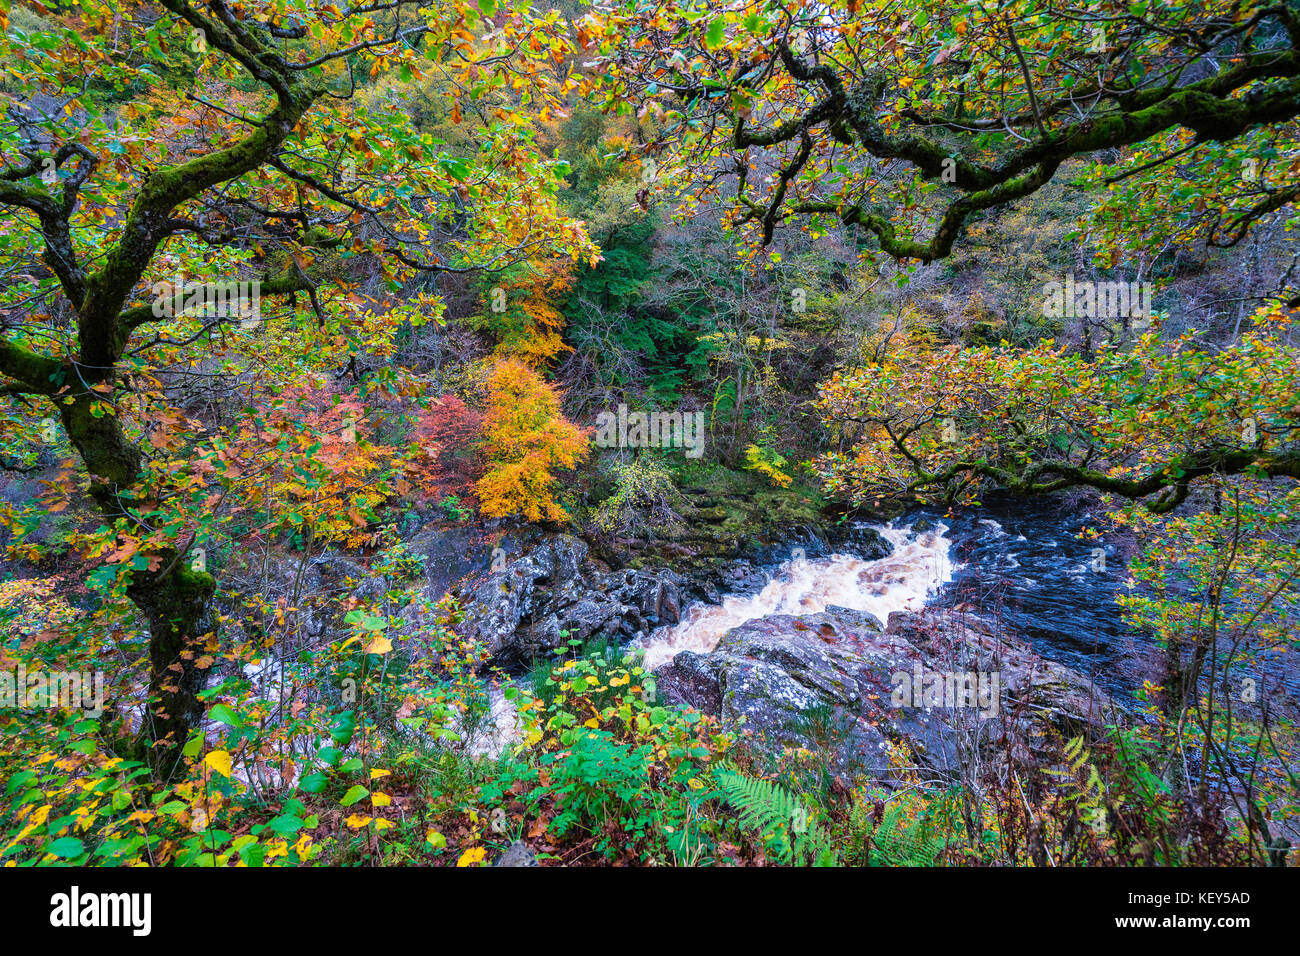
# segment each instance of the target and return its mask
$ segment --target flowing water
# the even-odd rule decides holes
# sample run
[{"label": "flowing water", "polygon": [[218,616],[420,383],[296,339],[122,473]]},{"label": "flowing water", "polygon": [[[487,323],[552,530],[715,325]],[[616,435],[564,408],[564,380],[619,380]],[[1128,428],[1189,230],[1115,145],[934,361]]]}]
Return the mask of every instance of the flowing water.
[{"label": "flowing water", "polygon": [[[1113,597],[1124,578],[1124,566],[1114,544],[1080,535],[1084,528],[1100,525],[1103,516],[1065,509],[1055,502],[998,502],[995,498],[978,509],[965,509],[949,515],[917,510],[877,530],[893,547],[891,555],[872,561],[841,552],[814,559],[793,558],[771,569],[769,582],[757,594],[729,596],[719,605],[693,604],[677,625],[659,629],[645,641],[647,667],[658,668],[682,650],[711,651],[726,632],[744,622],[772,614],[812,614],[834,605],[872,613],[885,623],[892,611],[915,610],[930,602],[941,605],[970,604],[976,611],[1000,618],[1010,632],[1026,638],[1042,656],[1073,666],[1113,690],[1134,685],[1141,651],[1135,636],[1123,623]],[[1098,547],[1107,554],[1104,562],[1096,560]]]},{"label": "flowing water", "polygon": [[918,609],[944,584],[952,580],[951,543],[945,536],[948,526],[937,522],[931,530],[915,533],[909,525],[876,528],[894,549],[885,559],[869,560],[841,553],[822,558],[793,557],[774,569],[770,581],[755,595],[726,597],[720,605],[697,604],[690,607],[677,625],[657,631],[646,643],[645,667],[657,668],[685,649],[705,653],[712,650],[727,631],[747,621],[775,614],[803,615],[817,613],[832,605],[870,612],[884,623],[893,611]]},{"label": "flowing water", "polygon": [[1086,529],[1105,530],[1107,523],[1104,514],[1086,509],[1069,509],[1050,499],[1018,500],[989,497],[982,508],[966,510],[951,518],[952,558],[959,570],[939,598],[944,604],[969,603],[981,612],[997,616],[1010,632],[1026,639],[1041,656],[1073,667],[1110,690],[1124,690],[1140,684],[1151,642],[1125,624],[1115,599],[1128,577],[1120,541],[1106,534],[1093,539]]}]

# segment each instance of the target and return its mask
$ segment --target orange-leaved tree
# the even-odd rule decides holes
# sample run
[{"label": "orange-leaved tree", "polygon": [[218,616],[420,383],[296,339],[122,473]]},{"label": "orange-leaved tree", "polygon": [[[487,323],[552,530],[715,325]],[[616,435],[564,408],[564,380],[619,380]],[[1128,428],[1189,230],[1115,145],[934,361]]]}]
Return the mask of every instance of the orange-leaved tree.
[{"label": "orange-leaved tree", "polygon": [[406,459],[406,472],[425,498],[436,498],[450,494],[462,497],[473,494],[473,487],[482,470],[477,445],[482,429],[483,414],[455,395],[445,395],[437,399],[420,415]]},{"label": "orange-leaved tree", "polygon": [[568,293],[575,282],[571,259],[555,257],[550,259],[532,259],[521,262],[502,275],[492,274],[485,280],[489,285],[486,297],[488,311],[480,324],[497,338],[496,354],[501,357],[517,358],[534,367],[543,367],[561,353],[571,348],[560,337],[565,318],[556,306],[556,301]]}]

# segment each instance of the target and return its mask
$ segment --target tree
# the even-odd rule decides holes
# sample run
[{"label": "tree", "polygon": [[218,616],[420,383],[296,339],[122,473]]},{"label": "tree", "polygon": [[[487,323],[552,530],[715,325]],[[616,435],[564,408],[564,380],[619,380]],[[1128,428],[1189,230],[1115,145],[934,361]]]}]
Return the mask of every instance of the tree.
[{"label": "tree", "polygon": [[575,425],[562,418],[559,391],[542,380],[539,374],[519,359],[506,359],[497,364],[487,380],[488,404],[483,429],[484,449],[488,462],[487,473],[476,483],[483,515],[496,518],[519,513],[531,521],[548,520],[566,523],[570,518],[555,497],[555,469],[573,467],[587,455],[587,439]]},{"label": "tree", "polygon": [[1192,483],[1210,475],[1252,474],[1259,477],[1300,478],[1300,409],[1294,401],[1300,384],[1300,364],[1287,340],[1293,314],[1282,306],[1261,310],[1256,327],[1234,346],[1215,352],[1192,347],[1191,334],[1169,345],[1150,332],[1129,349],[1112,345],[1091,362],[1047,340],[1024,352],[1005,347],[927,349],[899,347],[877,364],[836,375],[823,386],[819,404],[825,424],[841,437],[841,449],[823,456],[819,465],[831,491],[854,499],[897,494],[947,502],[969,499],[990,483],[1027,495],[1084,486],[1142,502],[1154,513],[1167,513],[1187,499]]},{"label": "tree", "polygon": [[463,495],[472,494],[473,485],[481,470],[475,445],[479,441],[484,415],[454,395],[445,395],[432,401],[429,408],[422,413],[413,435],[413,445],[407,460],[409,473],[435,498],[448,494]]},{"label": "tree", "polygon": [[[1196,747],[1203,770],[1196,785],[1201,806],[1210,806],[1210,773],[1218,774],[1259,852],[1278,847],[1265,808],[1280,788],[1271,778],[1293,774],[1279,748],[1266,704],[1246,718],[1242,701],[1257,701],[1252,663],[1294,648],[1300,562],[1294,516],[1300,481],[1300,366],[1291,338],[1295,311],[1277,303],[1259,310],[1248,331],[1228,347],[1211,348],[1191,332],[1164,342],[1156,329],[1141,336],[1131,347],[1112,341],[1091,358],[1072,353],[1049,340],[1023,352],[1006,346],[965,349],[907,341],[881,356],[879,363],[836,375],[824,385],[818,407],[841,445],[816,463],[830,493],[857,501],[886,496],[911,497],[947,505],[972,501],[991,485],[1030,495],[1086,486],[1102,492],[1117,525],[1139,532],[1142,554],[1130,564],[1130,587],[1144,587],[1119,599],[1128,621],[1164,648],[1163,674],[1152,688],[1164,720],[1154,726],[1167,758],[1166,775],[1177,794],[1188,783],[1183,752]],[[1276,775],[1261,766],[1272,758],[1283,768]]]},{"label": "tree", "polygon": [[[392,290],[418,274],[505,268],[541,250],[586,259],[596,254],[579,225],[557,212],[555,165],[540,158],[508,110],[522,103],[545,113],[574,82],[555,69],[567,48],[554,13],[536,16],[522,3],[502,13],[487,39],[477,39],[486,7],[453,0],[432,5],[398,0],[344,9],[300,0],[115,2],[76,0],[13,25],[0,10],[7,116],[0,124],[0,202],[7,213],[0,239],[11,263],[0,330],[0,394],[31,409],[29,429],[51,408],[89,475],[89,493],[112,534],[137,542],[118,569],[150,630],[152,707],[139,743],[163,769],[178,749],[151,745],[182,740],[197,712],[202,678],[186,648],[203,633],[202,613],[217,584],[187,553],[193,539],[183,515],[155,513],[176,505],[158,481],[203,478],[191,468],[197,436],[170,450],[164,466],[149,436],[159,410],[158,356],[188,369],[230,337],[249,339],[265,319],[268,355],[274,362],[353,368],[370,334],[387,320],[360,306],[349,291],[365,271],[377,272]],[[395,111],[366,109],[353,102],[360,85],[389,71],[407,77],[436,70],[453,109],[463,96],[499,111],[471,158],[448,154]],[[288,344],[271,335],[270,303],[287,301]],[[291,345],[298,302],[311,308],[296,353]],[[176,92],[135,98],[161,78]],[[178,129],[172,118],[189,112],[202,120]]]},{"label": "tree", "polygon": [[[1258,219],[1292,204],[1300,193],[1294,169],[1279,163],[1271,176],[1260,173],[1281,142],[1293,143],[1300,98],[1300,14],[1288,3],[1182,0],[1158,3],[1109,0],[1085,5],[1025,0],[984,6],[949,0],[921,0],[903,5],[877,0],[839,0],[810,6],[763,0],[722,10],[703,3],[646,3],[621,0],[585,20],[579,37],[597,55],[584,90],[603,94],[608,108],[657,117],[661,130],[644,152],[659,155],[667,184],[731,206],[733,222],[750,227],[764,246],[788,219],[800,220],[814,237],[837,222],[862,231],[891,257],[926,262],[947,257],[968,219],[1038,191],[1071,159],[1145,143],[1168,150],[1135,163],[1121,178],[1162,168],[1172,159],[1197,162],[1211,175],[1185,186],[1211,241],[1231,245]],[[1264,126],[1270,149],[1250,133]],[[1225,145],[1240,141],[1244,148],[1225,157]]]},{"label": "tree", "polygon": [[491,287],[486,290],[487,310],[475,323],[486,329],[497,339],[496,354],[502,357],[517,358],[534,367],[544,367],[558,355],[570,348],[560,337],[565,318],[554,304],[567,293],[574,281],[569,263],[559,258],[546,261],[529,261],[510,269],[506,275],[493,275]]}]

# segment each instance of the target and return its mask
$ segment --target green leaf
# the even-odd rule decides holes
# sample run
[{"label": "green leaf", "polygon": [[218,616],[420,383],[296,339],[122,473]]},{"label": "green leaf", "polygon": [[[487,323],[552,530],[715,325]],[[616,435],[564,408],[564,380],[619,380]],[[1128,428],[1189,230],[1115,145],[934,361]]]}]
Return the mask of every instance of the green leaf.
[{"label": "green leaf", "polygon": [[290,836],[294,834],[303,827],[303,820],[293,816],[283,815],[269,821],[268,827],[281,836],[286,837]]},{"label": "green leaf", "polygon": [[721,46],[725,40],[725,24],[722,18],[716,18],[711,23],[706,36],[706,45],[709,50],[714,50]]},{"label": "green leaf", "polygon": [[84,845],[81,839],[73,837],[63,837],[52,842],[46,846],[46,852],[62,858],[68,859],[80,856],[84,853]]},{"label": "green leaf", "polygon": [[300,780],[299,788],[308,793],[316,794],[324,790],[328,783],[328,775],[319,772],[306,775]]},{"label": "green leaf", "polygon": [[342,806],[347,807],[352,805],[367,796],[369,791],[364,786],[356,785],[349,789],[340,802]]},{"label": "green leaf", "polygon": [[355,731],[356,719],[355,710],[341,713],[329,732],[332,739],[341,746],[346,746],[351,740]]},{"label": "green leaf", "polygon": [[242,727],[243,723],[235,713],[228,705],[222,704],[216,704],[209,712],[209,717],[213,720],[231,727],[238,728]]},{"label": "green leaf", "polygon": [[472,168],[471,164],[465,160],[452,157],[444,157],[439,159],[439,165],[450,175],[455,179],[462,182],[467,179]]}]

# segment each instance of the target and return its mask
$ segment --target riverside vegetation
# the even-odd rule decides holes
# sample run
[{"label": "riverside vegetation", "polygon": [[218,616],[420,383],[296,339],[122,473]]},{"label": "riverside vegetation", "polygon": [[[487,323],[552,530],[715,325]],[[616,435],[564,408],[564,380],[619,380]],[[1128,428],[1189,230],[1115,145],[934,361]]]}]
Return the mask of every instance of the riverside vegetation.
[{"label": "riverside vegetation", "polygon": [[[388,0],[362,5],[295,0],[0,0],[0,865],[385,865],[1281,865],[1298,863],[1296,737],[1300,603],[1300,250],[1293,237],[1300,186],[1300,9],[1259,0],[1028,0],[706,4],[695,0]],[[98,708],[44,692],[68,674],[103,676]],[[1020,567],[1020,540],[1060,579]],[[1009,523],[1017,514],[1053,531],[1031,541]]]}]

